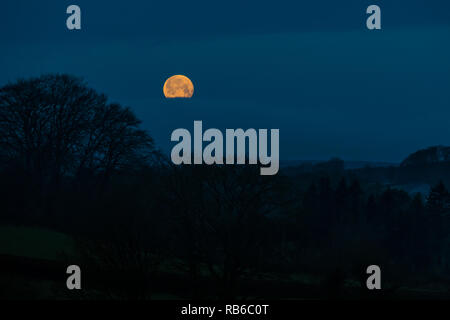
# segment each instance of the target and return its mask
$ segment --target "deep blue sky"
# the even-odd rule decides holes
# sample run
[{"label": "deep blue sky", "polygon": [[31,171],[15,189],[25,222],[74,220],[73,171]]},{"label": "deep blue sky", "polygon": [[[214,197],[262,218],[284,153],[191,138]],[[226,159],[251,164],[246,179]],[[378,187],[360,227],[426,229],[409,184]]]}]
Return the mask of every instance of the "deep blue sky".
[{"label": "deep blue sky", "polygon": [[[30,1],[7,0],[0,3],[0,86],[21,77],[29,77],[51,72],[68,73],[83,77],[93,87],[109,96],[111,100],[132,107],[162,149],[171,150],[170,133],[178,127],[192,128],[194,120],[203,120],[204,128],[280,128],[280,159],[326,159],[336,156],[349,160],[399,161],[417,149],[439,144],[450,145],[450,0],[343,1],[243,1],[92,1]],[[183,74],[191,78],[196,87],[193,99],[170,101],[163,98],[162,87],[165,79],[174,74]],[[382,10],[382,31],[368,31],[365,27],[365,10],[369,4],[378,4]],[[82,31],[66,30],[66,7],[71,4],[80,5],[82,12]]]}]

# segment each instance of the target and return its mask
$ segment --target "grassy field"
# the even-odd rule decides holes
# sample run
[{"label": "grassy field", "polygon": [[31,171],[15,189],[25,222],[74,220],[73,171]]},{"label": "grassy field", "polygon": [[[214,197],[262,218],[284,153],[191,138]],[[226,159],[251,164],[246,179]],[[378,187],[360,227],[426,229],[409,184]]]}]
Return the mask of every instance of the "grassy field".
[{"label": "grassy field", "polygon": [[28,227],[0,226],[0,254],[12,255],[17,256],[49,260],[60,260],[65,256],[70,256],[74,254],[75,245],[73,239],[62,233],[44,229],[40,229]]},{"label": "grassy field", "polygon": [[[88,286],[80,293],[67,291],[65,285],[65,269],[69,260],[77,262],[75,241],[69,235],[45,229],[26,227],[0,226],[0,300],[5,299],[70,299],[109,298],[106,294],[97,288]],[[310,299],[324,298],[324,279],[310,274],[296,273],[283,274],[271,273],[258,273],[240,280],[240,287],[252,297],[258,297],[259,292],[270,298],[281,297],[285,299],[300,297],[306,297]],[[201,266],[198,280],[194,285],[188,275],[187,265],[184,261],[172,258],[164,260],[160,266],[158,274],[152,283],[156,289],[152,295],[152,299],[182,299],[189,296],[192,286],[207,288],[214,284],[208,275],[206,266]],[[397,299],[408,298],[441,299],[449,296],[450,292],[446,285],[437,281],[412,286],[400,286],[392,297]],[[343,288],[343,294],[349,298],[365,297],[360,295],[359,285],[355,279],[347,279]],[[390,284],[385,284],[381,296],[394,293],[389,290]],[[111,278],[116,279],[118,274],[112,274]]]}]

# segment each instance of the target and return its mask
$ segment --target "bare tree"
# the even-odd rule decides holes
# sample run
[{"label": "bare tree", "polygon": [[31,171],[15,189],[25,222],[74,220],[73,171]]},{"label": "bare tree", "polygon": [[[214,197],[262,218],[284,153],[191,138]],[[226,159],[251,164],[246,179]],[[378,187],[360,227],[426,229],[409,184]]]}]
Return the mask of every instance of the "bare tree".
[{"label": "bare tree", "polygon": [[262,256],[269,253],[264,251],[269,247],[270,216],[280,211],[282,207],[286,205],[286,198],[284,194],[284,183],[282,178],[259,176],[259,169],[248,166],[213,166],[206,168],[184,168],[176,169],[168,193],[173,211],[179,220],[180,232],[185,249],[191,275],[194,279],[198,277],[199,269],[204,265],[216,283],[217,295],[222,298],[235,298],[238,294],[240,280],[252,274],[257,268]]}]

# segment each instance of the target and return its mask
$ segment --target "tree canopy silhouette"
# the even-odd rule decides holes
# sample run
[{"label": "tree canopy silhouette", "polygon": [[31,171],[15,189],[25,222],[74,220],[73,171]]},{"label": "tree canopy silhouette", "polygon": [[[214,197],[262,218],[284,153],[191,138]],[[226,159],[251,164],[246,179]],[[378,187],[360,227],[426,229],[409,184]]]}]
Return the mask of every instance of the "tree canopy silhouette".
[{"label": "tree canopy silhouette", "polygon": [[3,165],[17,165],[40,184],[59,184],[62,177],[78,177],[86,172],[106,179],[116,170],[136,167],[147,162],[150,156],[155,152],[153,140],[145,131],[139,128],[140,122],[129,108],[115,103],[108,103],[107,97],[88,87],[83,80],[69,75],[51,74],[35,78],[20,80],[0,88],[0,160]]}]

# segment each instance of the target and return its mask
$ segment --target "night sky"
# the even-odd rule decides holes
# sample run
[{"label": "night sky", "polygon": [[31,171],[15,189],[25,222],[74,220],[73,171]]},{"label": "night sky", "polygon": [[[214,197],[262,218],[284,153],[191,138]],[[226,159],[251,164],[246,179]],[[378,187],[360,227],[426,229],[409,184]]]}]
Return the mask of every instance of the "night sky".
[{"label": "night sky", "polygon": [[[439,144],[450,145],[450,0],[343,1],[167,1],[30,1],[5,0],[0,3],[0,86],[20,78],[55,72],[72,74],[84,78],[90,86],[107,95],[111,100],[131,107],[162,149],[168,152],[171,148],[170,135],[173,130],[181,127],[192,130],[194,120],[203,120],[203,128],[280,128],[280,160],[321,160],[337,156],[346,160],[399,161],[418,149]],[[184,74],[194,82],[195,91],[193,99],[166,100],[161,90],[166,79],[175,74]],[[66,7],[72,4],[80,5],[82,13],[82,31],[69,31],[66,27]],[[372,4],[380,5],[382,12],[382,31],[366,30],[366,7]]]}]

